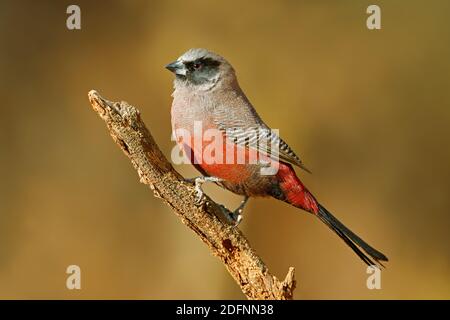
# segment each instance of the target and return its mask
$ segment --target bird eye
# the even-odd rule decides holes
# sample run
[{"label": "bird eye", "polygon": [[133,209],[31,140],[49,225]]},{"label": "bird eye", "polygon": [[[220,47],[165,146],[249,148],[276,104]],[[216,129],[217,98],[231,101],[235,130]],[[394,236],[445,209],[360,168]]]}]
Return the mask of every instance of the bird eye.
[{"label": "bird eye", "polygon": [[194,69],[197,70],[201,68],[202,64],[200,63],[194,63],[193,66]]}]

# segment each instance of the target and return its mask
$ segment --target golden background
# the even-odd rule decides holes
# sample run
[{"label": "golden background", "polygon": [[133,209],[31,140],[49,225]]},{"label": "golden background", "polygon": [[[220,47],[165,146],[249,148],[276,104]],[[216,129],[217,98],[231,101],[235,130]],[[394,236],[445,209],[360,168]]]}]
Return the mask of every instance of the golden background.
[{"label": "golden background", "polygon": [[[449,94],[450,50],[449,1],[375,1],[382,9],[382,30],[370,32],[366,27],[368,1],[123,1],[75,1],[81,8],[81,30],[70,31],[66,27],[68,1],[0,1],[0,175],[0,298],[85,298],[194,299],[245,298],[233,280],[214,256],[145,185],[140,184],[131,164],[112,141],[99,117],[92,111],[87,99],[88,90],[95,89],[110,100],[125,100],[138,107],[162,150],[169,156],[174,143],[170,140],[170,107],[173,76],[163,67],[191,47],[205,47],[223,55],[235,66],[241,85],[267,124],[277,128],[314,174],[297,173],[323,204],[353,230],[391,259],[382,273],[382,290],[366,289],[366,267],[340,239],[314,217],[273,199],[251,199],[240,227],[274,274],[284,277],[290,265],[296,268],[298,284],[296,299],[450,299],[450,98]],[[82,267],[82,290],[66,290],[66,267],[71,264]],[[207,187],[209,194],[231,208],[241,199],[215,187]],[[189,165],[176,168],[187,177],[198,175]]]}]

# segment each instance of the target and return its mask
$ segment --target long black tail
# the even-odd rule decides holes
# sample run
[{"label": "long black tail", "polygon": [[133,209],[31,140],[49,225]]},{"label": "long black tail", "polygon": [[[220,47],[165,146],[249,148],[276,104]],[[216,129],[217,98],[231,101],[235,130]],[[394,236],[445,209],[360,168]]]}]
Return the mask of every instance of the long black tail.
[{"label": "long black tail", "polygon": [[375,260],[377,264],[383,266],[380,261],[388,261],[388,258],[386,256],[369,245],[350,230],[345,226],[338,220],[327,210],[319,204],[319,208],[318,217],[344,241],[367,265],[376,265],[373,260]]}]

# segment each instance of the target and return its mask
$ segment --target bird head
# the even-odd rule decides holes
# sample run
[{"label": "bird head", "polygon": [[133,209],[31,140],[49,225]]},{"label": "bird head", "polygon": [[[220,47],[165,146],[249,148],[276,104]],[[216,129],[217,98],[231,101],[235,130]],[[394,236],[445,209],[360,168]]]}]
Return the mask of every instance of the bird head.
[{"label": "bird head", "polygon": [[205,49],[190,49],[182,55],[175,61],[165,66],[167,69],[175,74],[176,78],[176,82],[194,87],[206,89],[211,89],[219,83],[223,81],[235,79],[234,69],[232,67],[224,58],[216,54]]}]

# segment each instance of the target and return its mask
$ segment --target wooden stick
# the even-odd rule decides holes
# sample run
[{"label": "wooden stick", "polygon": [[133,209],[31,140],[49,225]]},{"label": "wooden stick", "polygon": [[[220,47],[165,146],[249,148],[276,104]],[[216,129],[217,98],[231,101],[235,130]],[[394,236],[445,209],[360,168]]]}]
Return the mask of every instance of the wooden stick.
[{"label": "wooden stick", "polygon": [[111,136],[131,161],[139,176],[142,183],[150,186],[155,196],[162,199],[176,213],[183,223],[196,233],[201,240],[207,245],[211,252],[221,260],[230,274],[236,281],[247,298],[264,300],[273,299],[292,299],[296,283],[294,276],[294,268],[290,267],[288,273],[283,282],[270,274],[268,269],[262,260],[254,251],[245,237],[239,229],[231,224],[229,218],[230,212],[223,206],[204,196],[200,204],[196,203],[194,186],[185,180],[171,165],[160,150],[141,118],[139,110],[125,102],[110,102],[102,97],[93,89],[88,95],[92,107],[105,122]]}]

